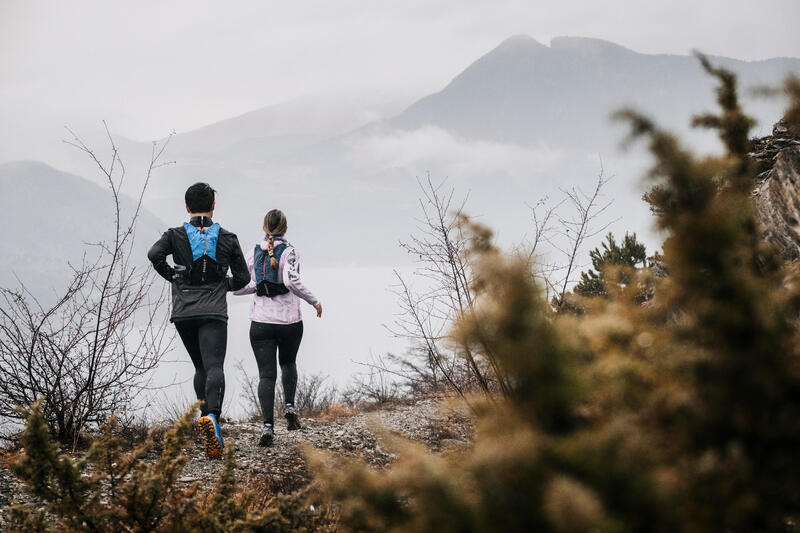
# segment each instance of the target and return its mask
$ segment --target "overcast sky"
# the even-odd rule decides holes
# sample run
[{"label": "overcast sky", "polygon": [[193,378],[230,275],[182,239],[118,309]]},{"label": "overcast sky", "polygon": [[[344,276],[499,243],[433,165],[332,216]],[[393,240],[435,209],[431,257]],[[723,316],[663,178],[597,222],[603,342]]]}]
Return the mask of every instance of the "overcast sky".
[{"label": "overcast sky", "polygon": [[373,94],[390,99],[411,99],[439,89],[470,63],[510,35],[526,33],[546,44],[553,36],[566,35],[605,38],[641,52],[685,54],[694,48],[713,54],[752,59],[785,56],[800,57],[800,0],[706,0],[614,1],[592,0],[550,2],[514,0],[471,1],[459,0],[321,0],[293,2],[257,1],[244,2],[139,0],[125,3],[105,0],[65,1],[1,0],[0,11],[0,161],[36,155],[37,142],[66,123],[80,126],[107,118],[117,133],[140,140],[161,137],[172,128],[182,132],[268,104],[290,100],[300,95],[351,92]]}]

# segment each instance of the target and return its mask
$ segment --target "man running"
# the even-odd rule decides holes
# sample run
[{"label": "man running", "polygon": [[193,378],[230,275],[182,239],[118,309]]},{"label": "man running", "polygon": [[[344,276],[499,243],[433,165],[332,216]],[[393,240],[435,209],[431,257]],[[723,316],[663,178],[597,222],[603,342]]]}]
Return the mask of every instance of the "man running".
[{"label": "man running", "polygon": [[[223,369],[227,339],[227,292],[241,289],[249,283],[250,275],[236,235],[222,228],[212,220],[215,203],[215,190],[206,183],[196,183],[187,189],[185,196],[186,209],[191,219],[180,226],[168,229],[148,252],[148,258],[159,275],[171,282],[172,302],[171,318],[195,367],[194,386],[197,398],[202,401],[201,416],[197,422],[205,442],[205,453],[208,458],[222,457],[223,443],[219,422],[225,384]],[[165,260],[170,254],[173,258],[174,268]],[[232,277],[226,276],[230,267]]]}]

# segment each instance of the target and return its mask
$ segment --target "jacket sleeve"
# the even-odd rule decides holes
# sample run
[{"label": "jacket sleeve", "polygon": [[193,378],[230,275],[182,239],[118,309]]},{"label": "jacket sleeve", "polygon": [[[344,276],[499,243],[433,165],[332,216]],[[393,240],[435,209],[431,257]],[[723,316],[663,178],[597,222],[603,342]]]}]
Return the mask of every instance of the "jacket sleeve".
[{"label": "jacket sleeve", "polygon": [[172,281],[175,271],[173,267],[166,261],[167,256],[172,255],[172,250],[171,241],[169,235],[169,231],[166,231],[157,242],[153,244],[148,253],[148,258],[158,274],[168,281]]},{"label": "jacket sleeve", "polygon": [[232,234],[232,245],[230,262],[230,266],[232,277],[228,277],[228,291],[236,291],[246,286],[251,280],[250,272],[245,261],[237,236]]},{"label": "jacket sleeve", "polygon": [[246,264],[251,278],[249,282],[245,287],[235,291],[234,292],[235,295],[243,295],[252,294],[256,292],[256,286],[254,278],[254,255],[253,251],[250,251],[245,258]]},{"label": "jacket sleeve", "polygon": [[[303,284],[300,277],[300,269],[298,256],[294,248],[290,248],[285,251],[283,255],[287,256],[283,271],[283,283],[291,292],[313,306],[319,303],[317,299]],[[280,258],[283,260],[283,256]]]}]

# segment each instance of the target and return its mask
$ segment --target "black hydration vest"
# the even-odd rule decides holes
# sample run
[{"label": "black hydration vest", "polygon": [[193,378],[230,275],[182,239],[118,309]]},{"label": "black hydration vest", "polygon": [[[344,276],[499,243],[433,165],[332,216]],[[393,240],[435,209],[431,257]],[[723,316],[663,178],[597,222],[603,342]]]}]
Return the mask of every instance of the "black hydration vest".
[{"label": "black hydration vest", "polygon": [[[256,278],[256,294],[259,296],[272,297],[289,293],[289,289],[278,279],[279,269],[273,269],[270,265],[270,258],[267,252],[261,249],[261,245],[256,245],[254,251],[254,270]],[[282,239],[273,246],[273,255],[279,265],[281,256],[288,246],[287,242]]]}]

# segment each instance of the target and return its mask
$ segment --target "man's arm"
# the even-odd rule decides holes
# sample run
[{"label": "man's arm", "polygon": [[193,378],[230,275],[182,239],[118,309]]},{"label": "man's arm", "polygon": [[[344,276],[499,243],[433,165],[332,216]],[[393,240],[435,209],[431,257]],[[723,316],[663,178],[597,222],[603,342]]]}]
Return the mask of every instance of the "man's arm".
[{"label": "man's arm", "polygon": [[236,291],[246,286],[251,280],[251,276],[237,238],[235,234],[231,234],[231,243],[232,247],[231,251],[230,266],[232,277],[228,278],[228,291]]},{"label": "man's arm", "polygon": [[172,254],[171,242],[167,230],[156,243],[151,248],[148,253],[148,258],[159,275],[168,281],[172,281],[175,272],[174,268],[167,263],[166,258]]},{"label": "man's arm", "polygon": [[235,295],[243,295],[252,294],[256,292],[256,288],[253,271],[254,269],[254,254],[253,250],[250,250],[245,258],[246,263],[251,280],[245,287],[235,291],[234,292]]}]

